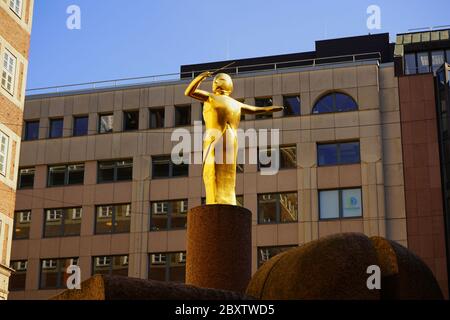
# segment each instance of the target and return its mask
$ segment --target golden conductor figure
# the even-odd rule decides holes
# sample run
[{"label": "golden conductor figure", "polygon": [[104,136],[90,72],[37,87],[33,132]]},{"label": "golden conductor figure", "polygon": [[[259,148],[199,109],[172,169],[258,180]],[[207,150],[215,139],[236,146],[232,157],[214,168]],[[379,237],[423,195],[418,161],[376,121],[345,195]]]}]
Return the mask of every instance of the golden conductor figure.
[{"label": "golden conductor figure", "polygon": [[233,83],[231,77],[227,74],[223,73],[219,73],[214,77],[212,87],[212,93],[198,89],[199,86],[204,79],[213,75],[213,72],[206,71],[202,73],[191,82],[185,92],[185,95],[203,102],[203,116],[205,123],[206,131],[203,142],[203,177],[206,193],[206,204],[225,204],[236,205],[235,185],[236,183],[236,171],[238,147],[237,131],[240,122],[241,114],[254,114],[274,112],[283,110],[283,107],[277,107],[273,106],[265,107],[258,107],[247,105],[236,100],[230,96],[233,90]]}]

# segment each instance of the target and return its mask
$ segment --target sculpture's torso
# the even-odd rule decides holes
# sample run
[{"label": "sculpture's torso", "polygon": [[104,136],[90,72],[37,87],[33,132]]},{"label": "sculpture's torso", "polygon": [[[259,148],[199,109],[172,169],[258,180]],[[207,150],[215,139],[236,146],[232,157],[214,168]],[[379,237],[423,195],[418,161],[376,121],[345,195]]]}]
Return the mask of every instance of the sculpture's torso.
[{"label": "sculpture's torso", "polygon": [[205,121],[206,129],[216,129],[222,132],[225,128],[228,123],[232,129],[236,130],[239,126],[240,121],[241,113],[240,103],[229,96],[223,95],[211,94],[208,100],[204,102],[203,113],[203,117]]}]

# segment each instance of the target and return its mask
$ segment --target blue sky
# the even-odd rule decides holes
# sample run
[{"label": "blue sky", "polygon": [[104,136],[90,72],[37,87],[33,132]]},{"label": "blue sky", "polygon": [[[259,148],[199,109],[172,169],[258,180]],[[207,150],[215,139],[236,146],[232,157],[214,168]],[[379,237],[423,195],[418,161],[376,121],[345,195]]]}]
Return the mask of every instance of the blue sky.
[{"label": "blue sky", "polygon": [[[339,1],[261,0],[231,0],[225,1],[181,0],[35,0],[28,80],[28,88],[32,88],[57,85],[179,72],[180,65],[314,50],[314,41],[317,40],[374,33],[389,32],[393,42],[396,33],[405,32],[412,28],[446,25],[450,24],[448,12],[448,0],[395,0],[343,0]],[[366,8],[373,3],[381,8],[381,30],[368,30],[366,24],[367,17]],[[66,10],[69,5],[78,5],[81,10],[81,30],[69,30],[66,26],[67,15]]]}]

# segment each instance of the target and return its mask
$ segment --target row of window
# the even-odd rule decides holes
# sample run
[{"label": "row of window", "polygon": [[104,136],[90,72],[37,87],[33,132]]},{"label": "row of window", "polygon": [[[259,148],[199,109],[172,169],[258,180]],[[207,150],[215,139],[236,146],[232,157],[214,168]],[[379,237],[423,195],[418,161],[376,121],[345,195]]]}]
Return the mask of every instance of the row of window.
[{"label": "row of window", "polygon": [[[353,98],[343,93],[337,92],[332,92],[320,98],[313,107],[312,114],[336,112],[353,111],[359,109]],[[299,116],[301,113],[301,107],[300,98],[297,94],[293,96],[283,96],[284,116]],[[180,105],[175,107],[175,111],[174,120],[175,126],[187,126],[191,125],[191,105]],[[123,131],[133,131],[139,129],[139,110],[123,111]],[[87,115],[73,116],[73,121],[72,136],[83,136],[89,134],[88,125],[89,119]],[[153,129],[164,127],[165,117],[165,109],[161,107],[159,108],[150,108],[148,128]],[[113,113],[106,113],[104,114],[99,114],[96,133],[108,133],[113,132],[114,117]],[[49,122],[48,138],[58,138],[63,136],[64,126],[64,118],[52,118]],[[25,127],[24,140],[34,140],[39,138],[39,120],[33,121],[25,121]],[[255,98],[255,105],[259,107],[272,106],[273,100],[270,96],[263,98]],[[273,114],[258,114],[255,119],[260,119],[271,118]]]},{"label": "row of window", "polygon": [[[349,189],[319,190],[319,215],[321,220],[362,217],[362,199],[361,188],[347,188]],[[293,223],[298,221],[298,194],[294,191],[284,193],[257,194],[258,208],[258,224]],[[150,231],[185,229],[187,223],[188,199],[160,201],[150,202]],[[82,218],[83,214],[81,206],[73,208],[63,208],[45,209],[43,234],[44,238],[51,237],[80,236]],[[126,233],[130,232],[131,214],[131,204],[115,204],[113,205],[102,205],[96,206],[95,215],[95,227],[94,234],[107,234]],[[16,240],[29,238],[31,219],[31,210],[15,211],[13,238]],[[237,196],[237,204],[243,207],[243,196]],[[205,203],[204,197],[201,203]]]},{"label": "row of window", "polygon": [[[324,166],[360,163],[360,144],[357,140],[348,142],[328,143],[321,143],[317,144],[317,152],[318,166]],[[97,179],[97,183],[102,183],[132,180],[133,164],[132,158],[125,160],[104,161],[98,162]],[[83,184],[84,180],[84,164],[78,164],[48,166],[48,173],[47,186],[57,186]],[[189,175],[189,165],[184,163],[178,164],[173,163],[170,156],[152,156],[152,179],[162,178],[185,177]],[[279,169],[293,169],[297,168],[297,149],[295,145],[279,146]],[[19,170],[18,185],[18,189],[32,188],[34,184],[35,168],[23,168]],[[6,166],[6,155],[3,150],[7,150],[7,139],[2,136],[0,131],[0,173],[4,174],[3,171]],[[270,157],[273,150],[269,149],[267,150],[259,150],[258,156],[259,158],[261,153],[266,153]],[[271,162],[262,165],[258,159],[258,169],[271,166]],[[239,165],[236,172],[244,172],[243,166]]]},{"label": "row of window", "polygon": [[445,62],[450,63],[450,49],[446,50],[424,51],[405,54],[404,58],[405,66],[405,74],[416,74],[432,72],[435,73],[439,67],[443,65]]},{"label": "row of window", "polygon": [[6,176],[7,169],[9,144],[9,138],[4,132],[0,130],[0,175]]},{"label": "row of window", "polygon": [[[153,253],[149,254],[149,261],[148,278],[154,280],[162,281],[185,282],[186,252],[164,252],[162,253]],[[69,275],[65,272],[70,265],[78,265],[78,258],[60,258],[56,259],[40,259],[40,272],[39,289],[59,289],[66,288],[66,283]],[[128,255],[122,255],[120,256],[97,256],[92,258],[92,274],[117,275],[128,276]],[[9,291],[16,291],[25,290],[26,278],[28,263],[25,259],[24,260],[12,261],[10,265],[16,272],[9,278]],[[296,247],[296,245],[284,246],[258,247],[257,263],[258,268],[274,256],[285,251]]]}]

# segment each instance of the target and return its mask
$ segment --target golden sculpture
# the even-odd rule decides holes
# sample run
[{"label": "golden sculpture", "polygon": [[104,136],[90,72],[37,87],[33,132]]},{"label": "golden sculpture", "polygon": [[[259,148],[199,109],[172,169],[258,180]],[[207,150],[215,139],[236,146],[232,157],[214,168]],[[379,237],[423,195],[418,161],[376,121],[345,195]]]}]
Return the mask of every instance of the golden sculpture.
[{"label": "golden sculpture", "polygon": [[[212,76],[214,72],[206,71],[197,76],[189,85],[185,91],[185,95],[203,102],[203,117],[205,122],[206,132],[203,142],[203,177],[206,193],[206,204],[225,204],[236,205],[235,185],[236,181],[236,171],[238,147],[237,131],[240,121],[241,113],[248,114],[256,114],[274,112],[283,110],[283,107],[274,106],[264,107],[258,107],[245,104],[234,99],[230,96],[233,90],[233,83],[231,77],[227,74],[223,73],[219,73],[214,77],[212,87],[212,93],[198,89],[202,81],[208,77]],[[220,139],[222,143],[217,147],[222,148],[221,156],[216,156],[216,145]]]}]

